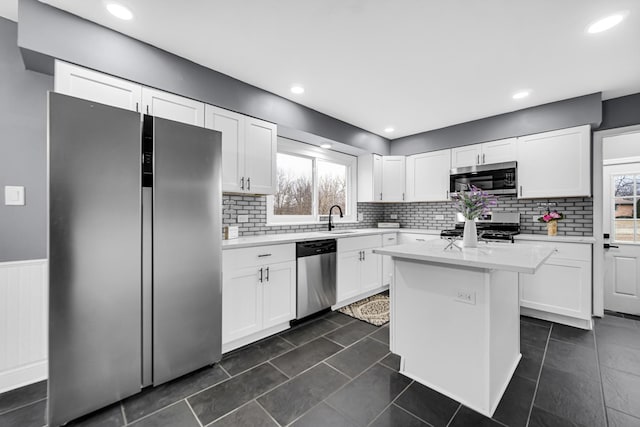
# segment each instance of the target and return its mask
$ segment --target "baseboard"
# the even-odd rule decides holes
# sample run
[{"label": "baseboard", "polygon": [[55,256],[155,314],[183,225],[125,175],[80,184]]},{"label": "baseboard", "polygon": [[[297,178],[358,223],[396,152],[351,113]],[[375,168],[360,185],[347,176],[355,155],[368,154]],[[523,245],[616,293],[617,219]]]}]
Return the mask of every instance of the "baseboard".
[{"label": "baseboard", "polygon": [[593,318],[583,319],[552,313],[542,311],[525,307],[520,307],[520,314],[526,316],[566,325],[582,329],[589,330],[593,330]]},{"label": "baseboard", "polygon": [[290,323],[287,321],[286,323],[280,324],[272,327],[238,339],[227,343],[222,343],[222,352],[223,354],[244,346],[255,342],[290,328]]},{"label": "baseboard", "polygon": [[48,364],[46,360],[24,366],[19,367],[8,371],[0,372],[0,393],[1,393],[47,379],[48,377]]},{"label": "baseboard", "polygon": [[376,288],[341,301],[331,307],[332,310],[336,310],[343,307],[355,302],[371,296],[382,292],[389,289],[389,285]]}]

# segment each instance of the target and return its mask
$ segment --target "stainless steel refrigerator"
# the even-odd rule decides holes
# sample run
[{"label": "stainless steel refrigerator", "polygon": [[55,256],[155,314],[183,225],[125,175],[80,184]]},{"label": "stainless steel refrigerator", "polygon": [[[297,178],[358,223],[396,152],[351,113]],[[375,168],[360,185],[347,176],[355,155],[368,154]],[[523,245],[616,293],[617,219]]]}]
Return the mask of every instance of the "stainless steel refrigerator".
[{"label": "stainless steel refrigerator", "polygon": [[57,426],[139,392],[143,386],[157,385],[220,360],[221,354],[221,133],[50,92],[48,149],[49,161],[49,426]]}]

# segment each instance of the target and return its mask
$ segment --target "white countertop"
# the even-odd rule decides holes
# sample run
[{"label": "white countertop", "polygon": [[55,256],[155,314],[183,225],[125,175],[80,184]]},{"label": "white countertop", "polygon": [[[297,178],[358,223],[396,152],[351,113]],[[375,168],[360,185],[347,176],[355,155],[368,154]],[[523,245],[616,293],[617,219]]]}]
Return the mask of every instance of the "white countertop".
[{"label": "white countertop", "polygon": [[[364,228],[362,229],[338,230],[334,233],[323,232],[317,231],[313,232],[272,234],[242,237],[231,240],[222,240],[222,249],[233,249],[237,248],[261,246],[275,244],[293,243],[303,241],[351,237],[366,235],[390,233],[409,233],[420,234],[439,235],[440,230],[415,229],[403,228]],[[583,243],[590,244],[595,243],[595,238],[591,236],[550,236],[539,234],[520,234],[514,237],[516,241],[534,241],[568,243]],[[343,234],[339,234],[344,231],[350,231],[349,233]]]},{"label": "white countertop", "polygon": [[421,243],[415,243],[392,246],[385,248],[374,249],[373,252],[379,254],[407,260],[423,261],[429,263],[444,264],[461,267],[501,270],[533,274],[547,259],[554,252],[553,248],[541,245],[506,245],[502,243],[493,243],[483,244],[477,248],[469,248],[444,250],[447,242],[439,239]]}]

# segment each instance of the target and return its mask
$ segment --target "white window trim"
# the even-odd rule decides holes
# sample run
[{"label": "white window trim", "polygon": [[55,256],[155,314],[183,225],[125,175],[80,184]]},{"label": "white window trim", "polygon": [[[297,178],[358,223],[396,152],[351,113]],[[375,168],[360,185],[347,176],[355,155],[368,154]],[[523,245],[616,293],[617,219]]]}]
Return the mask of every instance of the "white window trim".
[{"label": "white window trim", "polygon": [[[324,149],[297,141],[281,137],[278,137],[278,153],[288,154],[324,160],[345,165],[347,168],[347,180],[346,209],[348,213],[342,218],[334,214],[334,223],[357,223],[357,157],[346,154]],[[314,224],[326,224],[326,221],[320,221],[318,215],[274,215],[273,210],[274,198],[272,194],[266,197],[267,221],[266,225],[291,225]],[[317,212],[317,201],[315,197],[317,190],[316,162],[314,160],[313,165],[313,184],[314,188],[313,213]]]}]

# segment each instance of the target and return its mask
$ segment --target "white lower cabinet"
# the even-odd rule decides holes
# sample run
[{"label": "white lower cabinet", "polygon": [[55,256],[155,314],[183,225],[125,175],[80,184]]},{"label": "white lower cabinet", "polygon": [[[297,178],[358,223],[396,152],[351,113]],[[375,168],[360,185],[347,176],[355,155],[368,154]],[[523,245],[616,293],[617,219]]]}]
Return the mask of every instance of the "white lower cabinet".
[{"label": "white lower cabinet", "polygon": [[289,327],[289,321],[296,317],[296,277],[295,244],[285,244],[235,249],[223,250],[222,320],[222,333],[223,353],[273,334]]},{"label": "white lower cabinet", "polygon": [[585,329],[592,329],[592,265],[591,244],[534,242],[520,242],[516,244],[531,244],[555,247],[555,253],[544,263],[534,275],[520,273],[519,277],[521,314],[530,316]]},{"label": "white lower cabinet", "polygon": [[381,256],[373,253],[372,249],[382,247],[381,235],[373,235],[337,239],[337,302],[335,308],[343,306],[367,296],[372,295],[384,289],[382,281],[382,263]]}]

